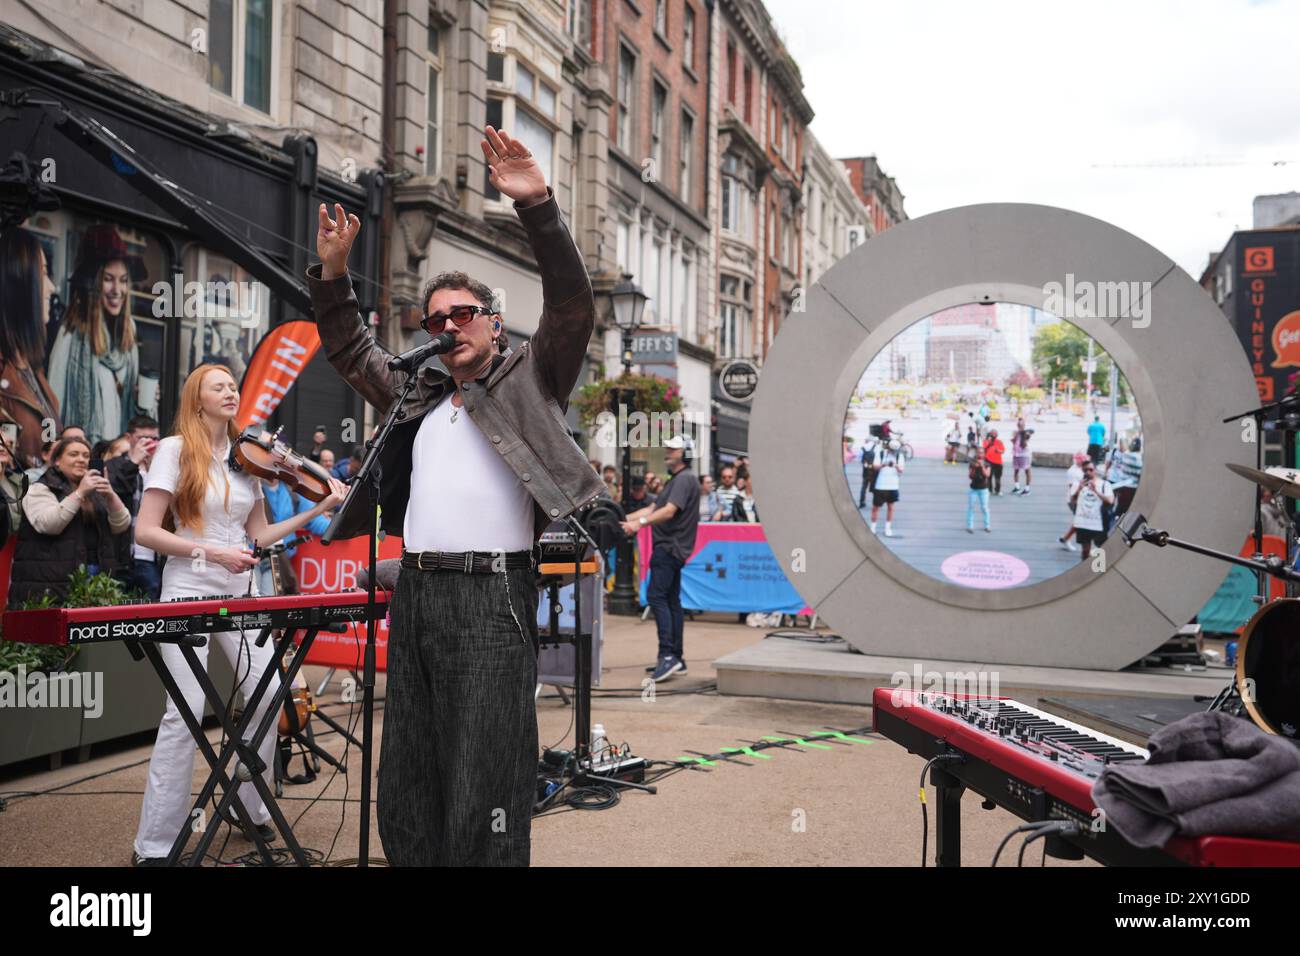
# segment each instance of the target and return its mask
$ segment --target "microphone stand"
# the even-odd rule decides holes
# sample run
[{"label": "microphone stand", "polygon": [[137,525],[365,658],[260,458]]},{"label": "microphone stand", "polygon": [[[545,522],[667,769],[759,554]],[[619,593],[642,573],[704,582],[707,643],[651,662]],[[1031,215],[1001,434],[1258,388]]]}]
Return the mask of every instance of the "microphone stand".
[{"label": "microphone stand", "polygon": [[1252,558],[1245,558],[1171,537],[1168,532],[1147,526],[1144,516],[1138,514],[1127,529],[1122,524],[1120,528],[1121,535],[1130,548],[1139,540],[1161,547],[1171,546],[1248,568],[1256,573],[1263,582],[1268,575],[1288,581],[1300,582],[1300,572],[1288,567],[1286,560],[1275,555],[1258,555]]},{"label": "microphone stand", "polygon": [[334,540],[343,522],[364,495],[367,503],[368,547],[368,615],[363,674],[363,720],[361,797],[358,867],[368,867],[371,799],[371,776],[373,733],[373,710],[376,664],[376,635],[378,628],[376,601],[378,550],[378,509],[382,470],[378,462],[379,453],[397,422],[405,419],[404,404],[417,383],[416,370],[411,370],[380,429],[372,439],[366,443],[367,452],[361,466],[353,477],[349,492],[321,540],[326,546]]}]

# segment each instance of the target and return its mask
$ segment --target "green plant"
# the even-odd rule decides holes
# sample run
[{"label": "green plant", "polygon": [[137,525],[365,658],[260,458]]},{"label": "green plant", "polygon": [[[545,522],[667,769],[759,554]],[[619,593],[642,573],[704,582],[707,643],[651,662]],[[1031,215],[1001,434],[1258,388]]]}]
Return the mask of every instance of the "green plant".
[{"label": "green plant", "polygon": [[[91,576],[84,565],[79,567],[70,575],[68,595],[61,603],[48,592],[28,599],[23,604],[21,610],[47,609],[54,607],[89,607],[122,604],[142,597],[138,592],[126,588],[107,573],[102,572]],[[18,666],[24,666],[28,672],[38,671],[57,672],[65,670],[79,648],[60,645],[38,645],[4,641],[0,634],[0,672],[17,670]]]}]

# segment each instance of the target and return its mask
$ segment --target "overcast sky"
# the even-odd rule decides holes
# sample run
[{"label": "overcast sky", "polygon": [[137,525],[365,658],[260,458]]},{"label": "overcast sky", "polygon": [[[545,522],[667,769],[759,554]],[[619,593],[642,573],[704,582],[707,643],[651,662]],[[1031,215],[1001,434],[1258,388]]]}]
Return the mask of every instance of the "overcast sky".
[{"label": "overcast sky", "polygon": [[[834,157],[875,154],[902,189],[910,218],[965,204],[999,201],[1035,202],[1069,208],[1109,221],[1154,245],[1198,279],[1211,249],[1219,250],[1233,230],[1251,228],[1254,195],[1300,190],[1300,0],[1131,0],[1127,3],[989,0],[766,0],[767,7],[801,69],[806,95],[816,114],[811,131]],[[1093,168],[1097,165],[1207,162],[1238,165]]]}]

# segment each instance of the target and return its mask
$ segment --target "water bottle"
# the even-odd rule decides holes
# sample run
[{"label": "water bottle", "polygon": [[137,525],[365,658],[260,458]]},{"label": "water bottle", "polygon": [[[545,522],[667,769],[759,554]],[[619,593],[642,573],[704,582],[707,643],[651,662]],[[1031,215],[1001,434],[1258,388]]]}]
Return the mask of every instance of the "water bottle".
[{"label": "water bottle", "polygon": [[608,743],[604,726],[600,723],[596,723],[593,727],[590,746],[590,754],[594,763],[602,761],[606,756],[605,752],[608,747]]}]

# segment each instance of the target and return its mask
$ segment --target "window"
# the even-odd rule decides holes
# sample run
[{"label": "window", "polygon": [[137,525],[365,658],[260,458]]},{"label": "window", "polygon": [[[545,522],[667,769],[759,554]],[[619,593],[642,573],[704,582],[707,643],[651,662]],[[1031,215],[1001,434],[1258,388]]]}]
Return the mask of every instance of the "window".
[{"label": "window", "polygon": [[717,349],[719,357],[728,358],[747,357],[749,350],[749,339],[750,317],[748,298],[749,283],[745,283],[743,297],[740,280],[736,276],[723,275],[720,279],[720,299],[721,319]]},{"label": "window", "polygon": [[591,16],[592,0],[569,0],[568,7],[567,27],[569,35],[584,49],[589,48],[591,41]]},{"label": "window", "polygon": [[781,119],[781,136],[780,145],[781,155],[786,159],[788,163],[792,163],[792,159],[790,151],[790,127],[787,115],[783,115]]},{"label": "window", "polygon": [[770,203],[768,214],[768,238],[767,249],[769,257],[775,259],[776,255],[776,244],[778,228],[775,205]]},{"label": "window", "polygon": [[642,273],[643,281],[639,282],[643,291],[650,297],[645,306],[646,325],[652,326],[660,324],[663,320],[661,314],[666,304],[660,296],[660,263],[663,244],[661,239],[657,234],[652,237],[649,245],[643,250],[645,254],[644,268]]},{"label": "window", "polygon": [[774,147],[777,141],[777,121],[778,117],[776,100],[772,99],[770,103],[768,117],[769,121],[768,126],[768,144]]},{"label": "window", "polygon": [[[486,103],[486,123],[499,130],[503,126],[504,101],[498,97],[488,96]],[[490,168],[484,163],[484,195],[487,200],[498,200],[502,197],[500,193],[490,182]]]},{"label": "window", "polygon": [[534,93],[534,88],[535,78],[532,72],[525,66],[521,63],[516,65],[516,73],[515,86],[516,92],[531,99]]},{"label": "window", "polygon": [[513,131],[512,135],[526,146],[537,161],[547,183],[552,182],[552,163],[554,148],[554,133],[545,123],[534,117],[527,109],[516,108],[514,112]]},{"label": "window", "polygon": [[752,71],[750,66],[747,61],[744,68],[743,81],[744,102],[743,111],[743,117],[745,122],[752,125]]},{"label": "window", "polygon": [[431,22],[427,32],[426,56],[428,81],[426,97],[426,125],[424,141],[425,153],[425,175],[436,176],[439,171],[440,159],[441,101],[442,97],[440,43],[439,29]]},{"label": "window", "polygon": [[209,0],[209,83],[211,87],[240,102],[266,113],[270,112],[273,63],[274,0]]},{"label": "window", "polygon": [[722,229],[747,241],[752,241],[752,224],[755,199],[749,184],[753,172],[748,164],[742,164],[733,154],[728,154],[723,161],[721,185]]},{"label": "window", "polygon": [[687,3],[684,8],[683,25],[683,61],[685,65],[693,70],[695,66],[694,48],[695,18],[694,9]]},{"label": "window", "polygon": [[617,91],[618,100],[616,138],[617,146],[626,153],[632,152],[632,119],[635,85],[636,57],[626,46],[620,46]]},{"label": "window", "polygon": [[656,176],[662,176],[663,156],[664,115],[668,93],[666,88],[656,81],[653,85],[652,100],[651,131],[651,155]]},{"label": "window", "polygon": [[680,126],[679,163],[679,177],[678,192],[682,201],[689,204],[691,199],[692,160],[693,142],[693,118],[688,112],[682,112]]},{"label": "window", "polygon": [[[736,101],[736,49],[734,41],[729,38],[727,42],[726,62],[727,66],[728,101],[734,105]],[[748,89],[748,66],[746,66],[746,89]]]},{"label": "window", "polygon": [[662,37],[667,37],[667,0],[655,0],[654,27],[655,31]]},{"label": "window", "polygon": [[504,54],[495,52],[488,52],[487,59],[486,77],[488,81],[500,83],[504,82],[505,58]]}]

